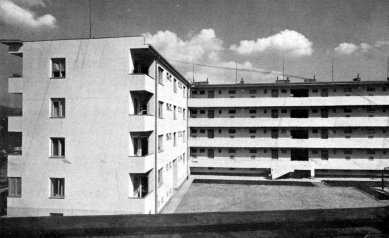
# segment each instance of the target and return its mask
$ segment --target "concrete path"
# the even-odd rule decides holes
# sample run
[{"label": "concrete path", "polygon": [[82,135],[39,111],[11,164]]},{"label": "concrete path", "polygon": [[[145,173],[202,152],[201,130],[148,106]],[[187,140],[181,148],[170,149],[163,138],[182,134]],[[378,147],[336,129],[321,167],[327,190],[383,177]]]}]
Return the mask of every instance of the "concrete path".
[{"label": "concrete path", "polygon": [[160,213],[163,214],[174,213],[174,212],[187,192],[189,189],[194,179],[194,177],[193,176],[189,176],[189,177],[181,186],[173,196],[171,199],[161,211]]}]

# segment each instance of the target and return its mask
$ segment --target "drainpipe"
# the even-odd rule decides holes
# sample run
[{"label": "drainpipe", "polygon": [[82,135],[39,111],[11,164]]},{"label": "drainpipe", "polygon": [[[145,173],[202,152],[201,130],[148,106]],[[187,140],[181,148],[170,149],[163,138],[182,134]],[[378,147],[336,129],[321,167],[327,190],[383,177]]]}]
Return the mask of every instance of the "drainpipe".
[{"label": "drainpipe", "polygon": [[155,148],[155,153],[154,151],[155,156],[154,161],[155,159],[155,169],[154,167],[155,173],[154,181],[155,191],[155,214],[159,213],[158,212],[158,186],[157,182],[158,174],[158,166],[157,162],[158,152],[158,136],[157,132],[158,132],[157,126],[158,118],[158,106],[159,108],[157,95],[158,89],[158,65],[157,61],[158,63],[159,56],[155,61],[155,78],[154,76],[155,84],[155,94],[154,92],[155,100],[155,128],[154,132]]},{"label": "drainpipe", "polygon": [[186,149],[187,151],[186,156],[187,156],[186,160],[187,164],[187,181],[189,178],[189,173],[190,175],[189,168],[189,160],[190,156],[189,152],[189,141],[190,129],[188,124],[189,118],[190,113],[188,105],[189,97],[189,91],[191,87],[191,85],[189,85],[188,87],[187,85],[186,100],[186,109],[187,107],[185,118],[186,116],[186,126],[187,130],[186,137]]}]

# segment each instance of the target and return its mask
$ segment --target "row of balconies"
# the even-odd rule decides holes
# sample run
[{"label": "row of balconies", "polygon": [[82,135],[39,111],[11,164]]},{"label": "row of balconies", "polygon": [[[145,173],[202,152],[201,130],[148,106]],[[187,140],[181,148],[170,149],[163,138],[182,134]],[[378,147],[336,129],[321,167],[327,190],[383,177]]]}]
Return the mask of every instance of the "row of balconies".
[{"label": "row of balconies", "polygon": [[265,87],[259,88],[254,86],[250,86],[246,88],[233,88],[233,86],[240,86],[238,85],[234,85],[230,88],[211,88],[207,89],[203,88],[193,88],[191,92],[191,98],[237,98],[274,97],[321,97],[344,96],[360,95],[363,96],[386,95],[388,94],[388,88],[386,83],[383,80],[380,84],[362,85],[345,85],[341,86],[337,85],[320,86],[314,87],[314,85],[309,85],[312,87],[306,88],[300,88],[296,87],[288,88],[288,84],[284,88],[279,85],[273,87]]},{"label": "row of balconies", "polygon": [[226,157],[219,159],[210,159],[205,156],[198,156],[195,158],[191,157],[189,167],[216,168],[232,168],[230,169],[239,168],[251,169],[262,168],[272,168],[278,166],[300,170],[320,169],[327,170],[383,170],[384,168],[389,166],[389,159],[373,159],[373,160],[365,158],[350,159],[340,158],[329,158],[328,160],[316,159],[311,159],[307,161],[275,160],[270,158],[266,159],[256,159],[254,160],[249,157],[243,160],[239,158],[233,159]]},{"label": "row of balconies", "polygon": [[189,147],[203,147],[210,148],[208,147],[235,148],[345,148],[356,149],[360,148],[371,149],[380,149],[389,147],[389,138],[375,138],[371,139],[367,138],[352,138],[348,139],[344,138],[331,138],[327,139],[315,138],[311,138],[306,140],[287,138],[279,138],[275,139],[267,138],[240,138],[236,137],[232,138],[226,137],[214,138],[210,139],[205,137],[197,137],[195,138],[191,137],[189,141]]},{"label": "row of balconies", "polygon": [[331,117],[327,118],[227,118],[192,118],[188,121],[189,127],[237,127],[235,128],[244,127],[387,127],[388,123],[389,117],[353,117],[352,119],[347,117]]},{"label": "row of balconies", "polygon": [[340,96],[328,97],[320,98],[322,97],[300,98],[190,98],[188,101],[188,107],[193,108],[221,108],[244,107],[307,107],[332,106],[366,106],[389,105],[389,96],[354,96]]}]

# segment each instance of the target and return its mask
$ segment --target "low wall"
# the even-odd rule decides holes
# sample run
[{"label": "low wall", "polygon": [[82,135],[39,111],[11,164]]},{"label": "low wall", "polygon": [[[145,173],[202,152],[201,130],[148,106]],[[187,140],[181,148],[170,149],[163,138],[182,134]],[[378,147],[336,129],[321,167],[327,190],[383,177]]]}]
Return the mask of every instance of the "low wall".
[{"label": "low wall", "polygon": [[217,232],[257,230],[263,230],[293,232],[303,232],[307,230],[335,229],[347,229],[353,227],[373,227],[380,230],[384,233],[388,233],[388,225],[389,207],[379,207],[375,208],[335,209],[299,210],[277,211],[206,213],[181,214],[136,215],[106,216],[42,217],[14,218],[4,218],[0,219],[0,237],[13,236],[29,237],[56,236],[91,236],[104,235],[109,236],[131,234],[144,235],[151,234],[182,234],[194,232]]}]

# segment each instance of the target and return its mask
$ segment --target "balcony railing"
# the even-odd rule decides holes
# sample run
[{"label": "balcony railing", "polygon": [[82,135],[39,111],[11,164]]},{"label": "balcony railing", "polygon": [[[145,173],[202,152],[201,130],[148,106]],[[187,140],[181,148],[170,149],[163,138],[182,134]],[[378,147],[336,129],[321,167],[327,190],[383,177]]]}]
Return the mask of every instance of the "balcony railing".
[{"label": "balcony railing", "polygon": [[389,96],[335,96],[333,97],[319,97],[297,98],[293,97],[265,98],[196,98],[190,98],[188,102],[188,106],[193,108],[198,107],[208,108],[211,107],[217,108],[234,107],[285,107],[285,106],[294,107],[305,106],[303,107],[322,106],[363,106],[370,105],[374,106],[379,105],[389,105]]},{"label": "balcony railing", "polygon": [[281,118],[257,117],[255,118],[191,118],[188,122],[190,127],[261,127],[387,127],[389,117],[353,117],[352,119],[348,117],[338,117],[320,118],[316,117],[306,118],[289,118],[285,117]]},{"label": "balcony railing", "polygon": [[10,77],[8,80],[9,85],[8,88],[9,93],[22,93],[23,91],[23,78],[21,77]]},{"label": "balcony railing", "polygon": [[155,83],[154,79],[149,76],[145,74],[130,74],[129,77],[130,77],[129,82],[130,82],[129,86],[129,90],[134,91],[147,91],[151,93],[154,93],[155,91]]},{"label": "balcony railing", "polygon": [[389,138],[375,138],[371,139],[365,138],[352,138],[348,139],[342,138],[330,138],[328,139],[312,138],[306,140],[286,138],[271,139],[271,138],[232,138],[225,137],[209,139],[204,137],[198,137],[189,139],[189,146],[194,147],[206,147],[235,148],[329,148],[372,149],[381,149],[389,147]]},{"label": "balcony railing", "polygon": [[154,168],[155,159],[155,155],[153,153],[143,156],[129,156],[129,172],[132,173],[145,173],[149,171]]}]

